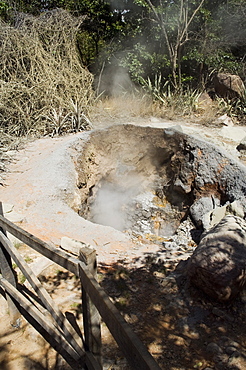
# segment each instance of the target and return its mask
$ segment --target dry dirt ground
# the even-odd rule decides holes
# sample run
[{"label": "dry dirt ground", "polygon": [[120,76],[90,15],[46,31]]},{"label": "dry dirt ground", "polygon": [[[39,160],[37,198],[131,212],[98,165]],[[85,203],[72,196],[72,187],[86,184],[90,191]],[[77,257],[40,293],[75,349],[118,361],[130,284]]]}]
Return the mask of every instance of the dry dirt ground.
[{"label": "dry dirt ground", "polygon": [[[182,263],[177,268],[179,258],[169,262],[159,264],[157,256],[158,247],[154,244],[145,245],[133,244],[124,234],[110,228],[93,225],[85,221],[78,230],[77,220],[71,224],[71,214],[58,198],[61,191],[69,187],[69,182],[64,179],[64,183],[56,183],[64,175],[69,174],[69,162],[66,158],[66,146],[71,140],[71,136],[41,139],[30,143],[17,153],[13,153],[14,160],[9,167],[5,179],[5,185],[0,188],[0,200],[7,204],[14,205],[11,215],[13,221],[43,240],[52,242],[58,246],[63,235],[92,244],[97,249],[98,261],[98,279],[127,321],[145,344],[163,370],[214,369],[229,369],[240,370],[246,369],[246,297],[244,293],[233,302],[226,305],[215,303],[190,286],[180,272]],[[23,320],[21,328],[17,330],[10,325],[5,299],[1,298],[0,315],[0,370],[35,369],[70,369],[67,365],[32,327]],[[77,280],[57,265],[44,265],[44,269],[40,268],[43,262],[37,254],[26,246],[14,241],[15,245],[28,263],[34,267],[45,287],[63,311],[72,312],[81,321],[80,289]],[[184,122],[168,122],[153,118],[145,121],[131,122],[142,126],[165,127],[181,124],[184,132],[201,136],[223,147],[231,155],[238,157],[237,147],[246,129],[241,127],[229,134],[223,126],[210,128]],[[102,323],[104,369],[127,370],[129,367],[114,343],[104,324]],[[52,164],[48,169],[47,163]],[[64,156],[62,162],[60,156]]]}]

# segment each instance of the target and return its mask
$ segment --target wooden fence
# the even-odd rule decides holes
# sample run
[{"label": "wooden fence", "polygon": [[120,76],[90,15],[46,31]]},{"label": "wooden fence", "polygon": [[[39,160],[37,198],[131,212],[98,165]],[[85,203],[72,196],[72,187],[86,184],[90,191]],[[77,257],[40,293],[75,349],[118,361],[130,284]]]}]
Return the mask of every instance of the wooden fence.
[{"label": "wooden fence", "polygon": [[[96,252],[88,248],[81,248],[79,258],[73,257],[69,254],[46,243],[17,226],[3,216],[2,205],[0,201],[0,293],[5,296],[8,302],[11,322],[13,326],[19,327],[21,314],[38,330],[49,343],[67,362],[73,369],[102,370],[100,319],[104,321],[129,364],[130,368],[137,370],[160,370],[159,366],[143,344],[129,326],[96,280]],[[62,313],[23,258],[7,237],[7,232],[52,261],[79,277],[81,282],[82,296],[83,330],[73,320],[69,319]],[[32,286],[34,292],[17,282],[15,273],[12,267],[12,259]]]}]

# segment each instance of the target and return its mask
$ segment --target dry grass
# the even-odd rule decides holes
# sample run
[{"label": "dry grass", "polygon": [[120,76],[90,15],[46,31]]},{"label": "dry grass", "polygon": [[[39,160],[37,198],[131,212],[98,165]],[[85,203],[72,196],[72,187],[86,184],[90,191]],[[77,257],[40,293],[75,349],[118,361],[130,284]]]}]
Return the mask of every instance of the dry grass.
[{"label": "dry grass", "polygon": [[137,93],[126,94],[122,96],[102,98],[98,100],[96,105],[94,105],[91,115],[94,121],[98,123],[124,123],[146,119],[153,117],[161,119],[176,120],[188,120],[199,123],[202,125],[214,125],[218,117],[226,112],[219,105],[217,101],[212,101],[208,96],[205,100],[200,98],[203,94],[194,93],[190,96],[188,93],[184,94],[170,96],[165,100],[165,96],[162,96],[162,101],[159,99],[155,99],[148,94]]},{"label": "dry grass", "polygon": [[14,136],[60,134],[65,131],[75,131],[86,128],[82,124],[88,124],[88,120],[83,120],[86,116],[88,108],[93,96],[92,85],[92,75],[85,69],[81,65],[76,47],[76,32],[83,19],[73,17],[64,10],[54,10],[37,17],[21,14],[15,23],[15,27],[10,26],[1,21],[0,28],[0,129],[9,135]]},{"label": "dry grass", "polygon": [[104,97],[99,99],[93,108],[92,114],[93,118],[96,122],[111,120],[115,121],[115,123],[122,121],[127,122],[125,121],[132,118],[136,119],[137,118],[146,117],[152,115],[153,104],[151,100],[148,96],[144,96],[137,94],[130,93],[122,96],[110,97]]}]

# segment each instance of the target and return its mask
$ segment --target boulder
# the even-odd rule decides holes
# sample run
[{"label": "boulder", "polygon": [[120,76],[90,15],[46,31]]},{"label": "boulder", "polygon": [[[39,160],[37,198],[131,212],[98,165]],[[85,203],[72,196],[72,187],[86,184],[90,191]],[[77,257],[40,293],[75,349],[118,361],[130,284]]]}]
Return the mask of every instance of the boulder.
[{"label": "boulder", "polygon": [[213,83],[215,91],[220,97],[229,99],[238,98],[242,96],[244,92],[245,88],[244,84],[241,78],[237,75],[235,75],[227,73],[219,73],[215,75],[213,79]]},{"label": "boulder", "polygon": [[187,263],[186,272],[190,282],[202,290],[211,297],[219,301],[227,301],[232,299],[237,296],[244,286],[246,281],[246,222],[242,218],[232,215],[228,215],[221,220],[218,224],[203,235],[199,244],[190,258]]}]

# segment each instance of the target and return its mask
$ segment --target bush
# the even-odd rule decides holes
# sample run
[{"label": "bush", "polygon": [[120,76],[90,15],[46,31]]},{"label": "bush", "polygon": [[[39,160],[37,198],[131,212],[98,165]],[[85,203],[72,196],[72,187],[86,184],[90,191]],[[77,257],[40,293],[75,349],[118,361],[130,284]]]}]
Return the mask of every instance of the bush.
[{"label": "bush", "polygon": [[18,17],[15,21],[15,28],[1,21],[0,22],[0,131],[10,135],[18,136],[31,135],[35,136],[51,134],[60,134],[65,131],[76,131],[87,128],[89,121],[87,117],[88,109],[93,100],[92,75],[81,65],[76,46],[76,35],[83,18],[74,18],[64,10],[57,9],[52,11],[46,12],[37,17],[18,13]]}]

